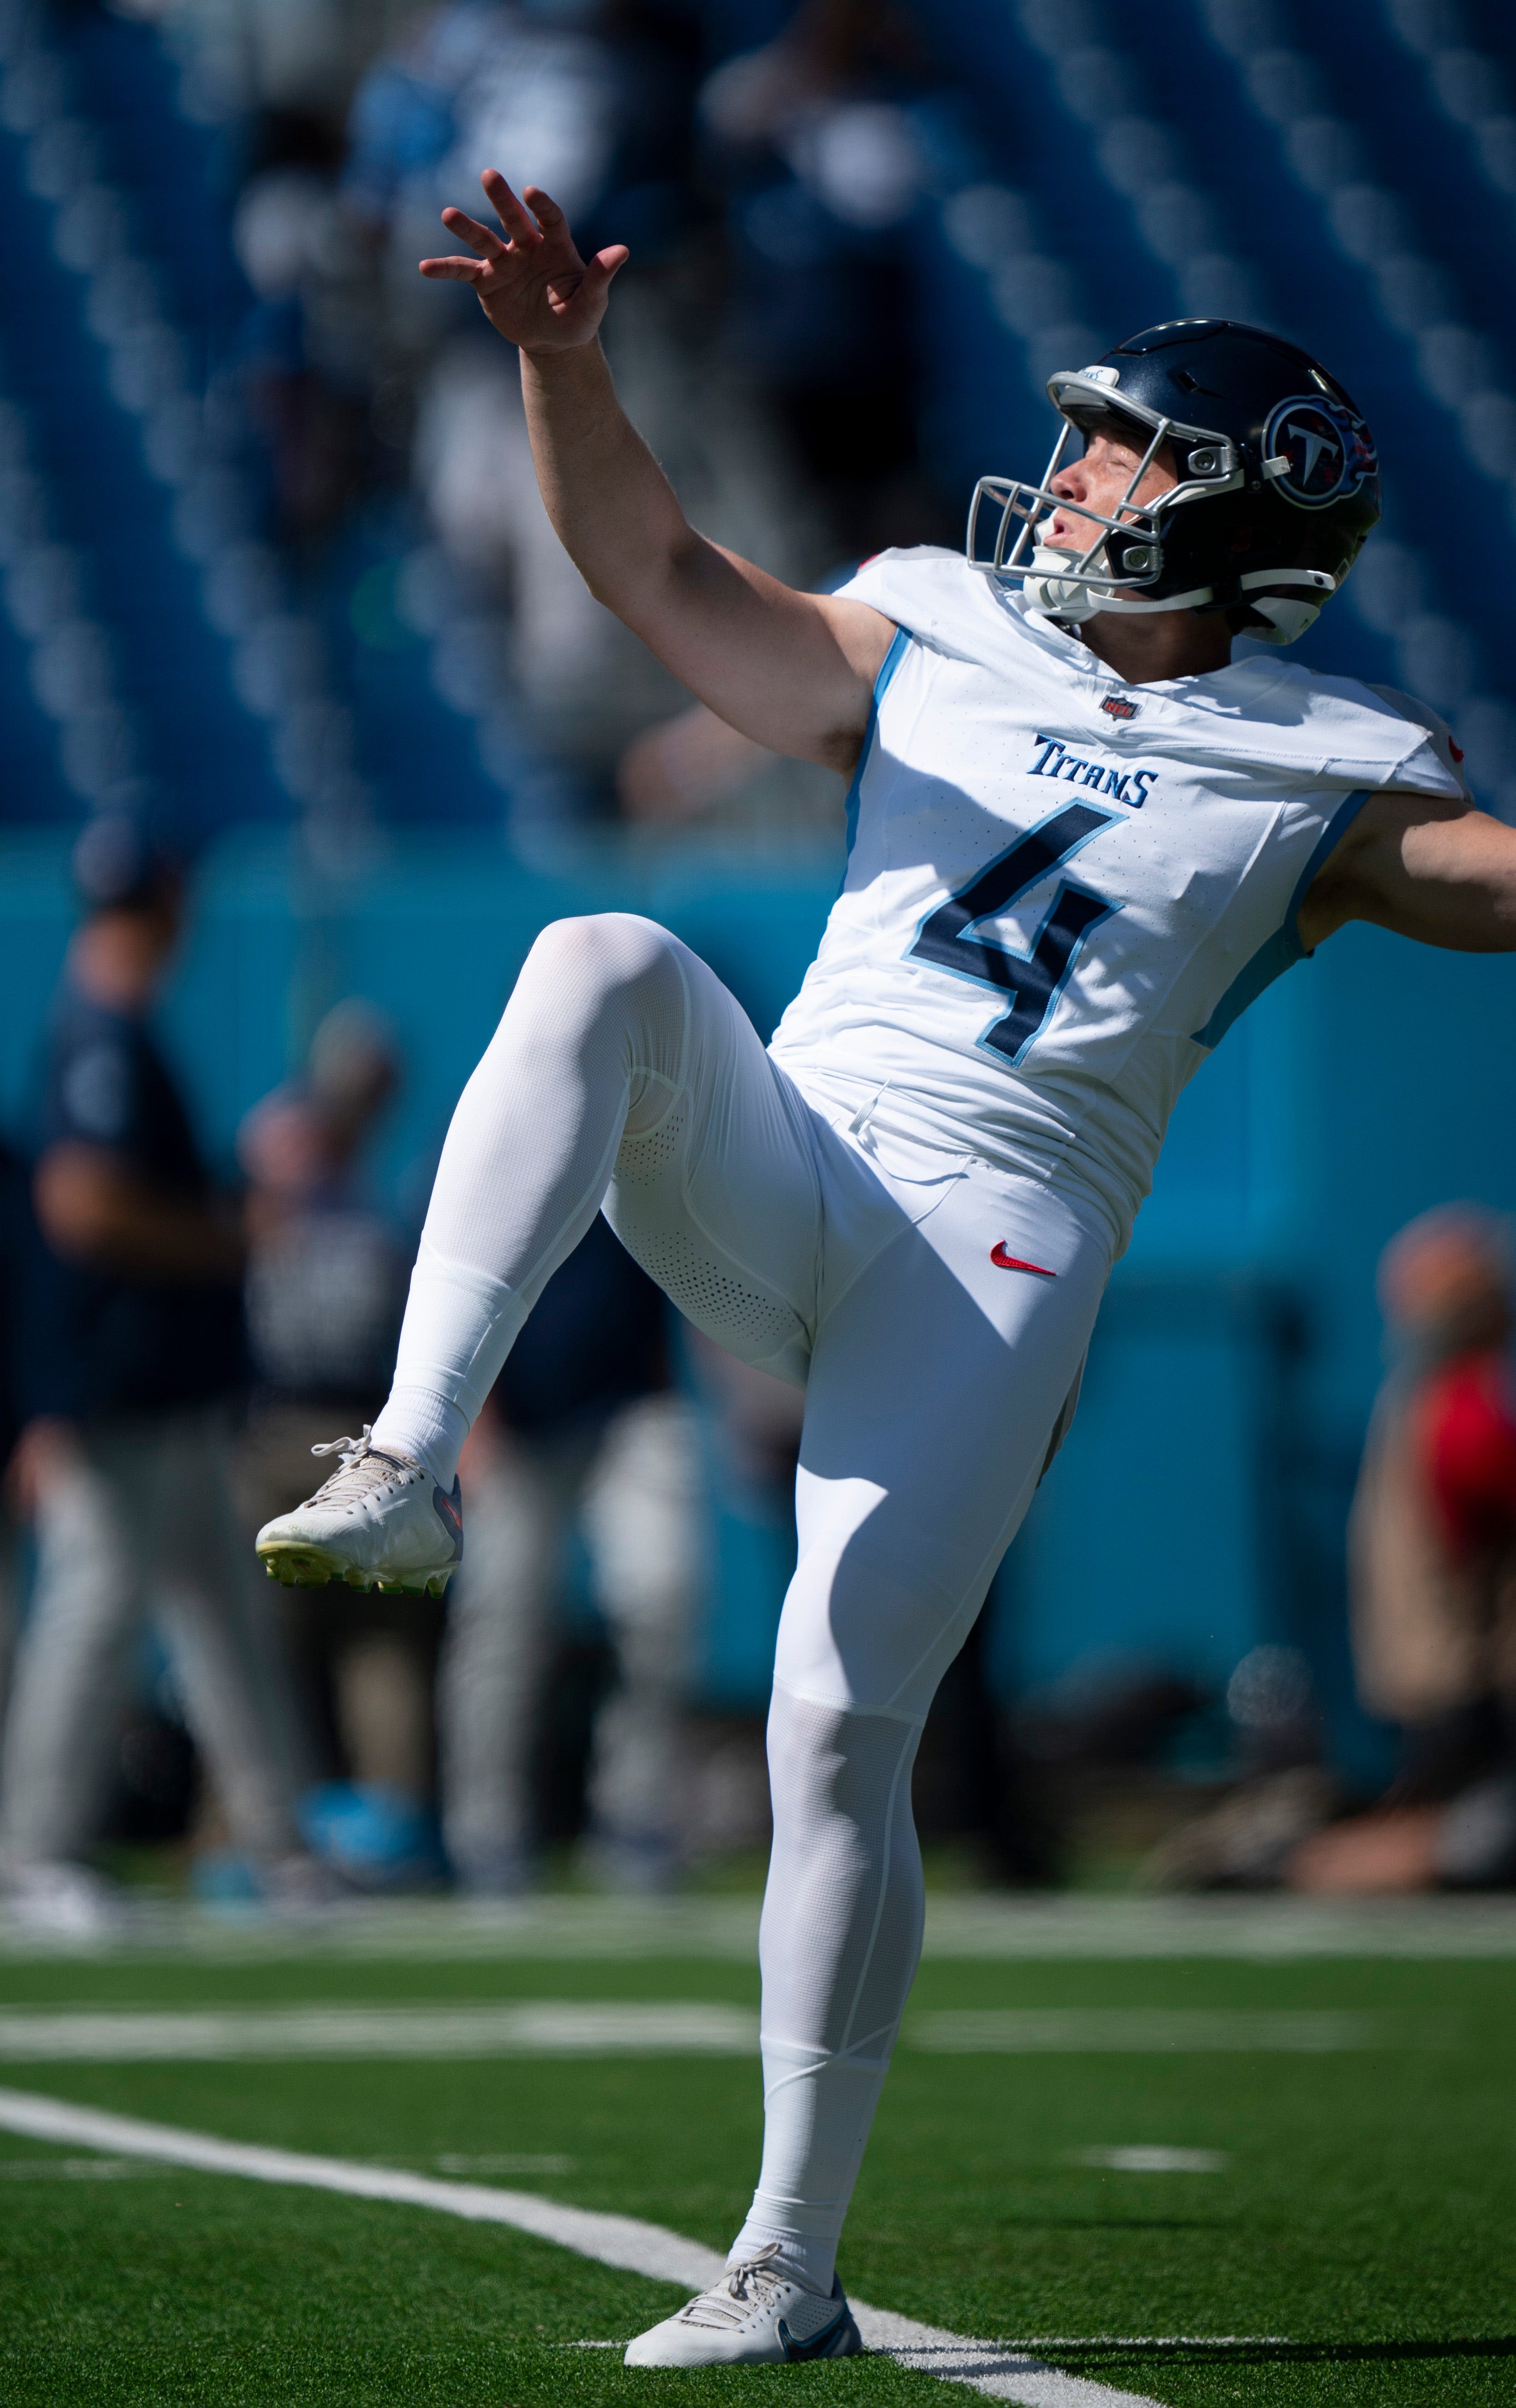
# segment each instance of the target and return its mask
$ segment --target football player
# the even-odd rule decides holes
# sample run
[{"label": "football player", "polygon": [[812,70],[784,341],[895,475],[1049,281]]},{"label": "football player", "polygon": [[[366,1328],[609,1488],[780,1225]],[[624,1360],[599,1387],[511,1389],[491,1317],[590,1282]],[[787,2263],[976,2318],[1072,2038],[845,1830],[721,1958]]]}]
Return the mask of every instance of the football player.
[{"label": "football player", "polygon": [[1094,1315],[1143,1197],[1176,1095],[1253,994],[1353,917],[1456,949],[1516,948],[1516,834],[1473,808],[1446,730],[1412,701],[1296,667],[1267,648],[1230,659],[1238,634],[1287,645],[1339,587],[1380,511],[1375,447],[1342,385],[1290,342],[1223,320],[1162,325],[1050,380],[1060,441],[1039,482],[985,479],[974,497],[968,559],[938,549],[882,554],[833,596],[796,593],[699,536],[619,404],[596,335],[622,247],[582,260],[553,201],[484,176],[500,231],[450,208],[443,222],[472,254],[424,261],[422,274],[470,282],[493,326],[518,347],[537,476],[555,527],[591,588],[722,719],[764,745],[850,773],[848,872],[816,959],[768,1049],[708,967],[649,920],[602,913],[546,929],[455,1111],[431,1199],[389,1403],[308,1505],[265,1528],[258,1549],[276,1577],[444,1584],[462,1546],[453,1474],[459,1448],[536,1297],[597,1211],[700,1329],[808,1391],[797,1487],[798,1559],[779,1637],[768,1735],[775,1837],[761,1928],[765,2137],[758,2187],[722,2283],[630,2344],[629,2363],[695,2366],[850,2354],[860,2343],[834,2267],[838,2237],[920,1950],[923,1890],[908,1801],[912,1757],[930,1700],[1071,1416]]}]

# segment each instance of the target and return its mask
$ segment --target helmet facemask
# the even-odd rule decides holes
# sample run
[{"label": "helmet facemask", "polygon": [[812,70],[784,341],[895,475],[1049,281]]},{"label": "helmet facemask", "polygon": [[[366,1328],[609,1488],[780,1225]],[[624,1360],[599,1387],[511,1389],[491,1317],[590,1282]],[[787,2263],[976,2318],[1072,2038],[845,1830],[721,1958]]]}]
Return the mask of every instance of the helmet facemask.
[{"label": "helmet facemask", "polygon": [[[1166,415],[1115,388],[1120,371],[1102,365],[1052,376],[1047,392],[1065,420],[1040,483],[988,476],[978,480],[970,505],[966,548],[968,562],[1000,586],[1021,585],[1032,606],[1064,624],[1078,624],[1105,610],[1130,614],[1245,608],[1249,633],[1266,643],[1288,643],[1305,631],[1339,580],[1324,569],[1301,566],[1258,568],[1208,582],[1184,582],[1202,546],[1183,540],[1189,530],[1180,513],[1243,490],[1246,473],[1236,444],[1223,433]],[[1139,460],[1112,515],[1065,500],[1050,489],[1077,431],[1086,437],[1099,429],[1122,429],[1140,444]],[[1082,552],[1075,553],[1037,540],[1058,508],[1093,523],[1097,531]],[[1166,444],[1172,452],[1179,481],[1145,504],[1132,498]]]}]

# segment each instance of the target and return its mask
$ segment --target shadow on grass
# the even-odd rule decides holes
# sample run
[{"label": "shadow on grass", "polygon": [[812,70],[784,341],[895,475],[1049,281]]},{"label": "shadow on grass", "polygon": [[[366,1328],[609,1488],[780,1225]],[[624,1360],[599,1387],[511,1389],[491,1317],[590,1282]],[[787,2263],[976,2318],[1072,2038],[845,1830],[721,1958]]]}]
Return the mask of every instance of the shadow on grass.
[{"label": "shadow on grass", "polygon": [[1061,2216],[1034,2214],[998,2216],[995,2220],[996,2229],[1089,2231],[1201,2231],[1212,2233],[1235,2228],[1242,2219],[1224,2215],[1187,2218],[1147,2216],[1132,2214],[1097,2217],[1090,2215]]},{"label": "shadow on grass", "polygon": [[[1084,2365],[1158,2360],[1200,2363],[1224,2358],[1228,2364],[1335,2363],[1516,2357],[1516,2335],[1351,2343],[1204,2340],[1043,2344],[1043,2353],[1059,2363]],[[1037,2344],[1004,2344],[1037,2352]]]}]

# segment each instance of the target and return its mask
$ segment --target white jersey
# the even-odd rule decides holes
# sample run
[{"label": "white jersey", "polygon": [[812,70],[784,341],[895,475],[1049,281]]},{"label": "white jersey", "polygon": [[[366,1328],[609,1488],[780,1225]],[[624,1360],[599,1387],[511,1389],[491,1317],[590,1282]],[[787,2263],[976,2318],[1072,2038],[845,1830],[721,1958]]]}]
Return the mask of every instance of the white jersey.
[{"label": "white jersey", "polygon": [[1123,1247],[1180,1091],[1246,1003],[1303,952],[1295,917],[1309,882],[1369,793],[1390,784],[1450,796],[1465,793],[1442,724],[1404,697],[1258,653],[1209,675],[1130,687],[1073,636],[945,551],[882,553],[841,590],[894,620],[900,631],[876,682],[874,715],[849,797],[849,867],[817,957],[773,1039],[772,1055],[830,1114],[924,1135],[1098,1202]]}]

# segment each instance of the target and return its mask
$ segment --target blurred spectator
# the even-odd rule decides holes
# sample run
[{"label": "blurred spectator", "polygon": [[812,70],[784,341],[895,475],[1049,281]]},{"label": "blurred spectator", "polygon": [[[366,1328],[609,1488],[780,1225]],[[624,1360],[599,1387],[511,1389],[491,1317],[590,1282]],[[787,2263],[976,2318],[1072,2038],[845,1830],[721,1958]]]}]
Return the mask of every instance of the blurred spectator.
[{"label": "blurred spectator", "polygon": [[317,118],[288,113],[264,121],[252,166],[238,196],[232,225],[233,250],[256,299],[236,337],[233,373],[247,416],[269,460],[272,531],[286,547],[308,548],[333,529],[373,475],[379,454],[369,438],[370,401],[380,355],[379,318],[368,255],[354,246],[337,195],[336,172],[341,157],[340,131]]},{"label": "blurred spectator", "polygon": [[[266,1096],[244,1120],[237,1148],[249,1182],[248,1321],[255,1386],[239,1458],[239,1498],[250,1532],[311,1493],[313,1447],[374,1420],[388,1390],[408,1267],[391,1225],[363,1196],[362,1157],[400,1082],[393,1032],[379,1011],[356,997],[336,1005],[318,1026],[302,1076]],[[315,1776],[329,1787],[303,1809],[307,1833],[354,1878],[392,1881],[435,1856],[424,1835],[435,1787],[434,1687],[443,1611],[437,1600],[355,1593],[335,1584],[323,1590],[279,1591],[280,1620],[297,1684]]]},{"label": "blurred spectator", "polygon": [[1509,1225],[1472,1204],[1431,1211],[1403,1229],[1381,1257],[1379,1286],[1393,1364],[1374,1411],[1349,1533],[1352,1635],[1359,1690],[1367,1710],[1402,1727],[1405,1755],[1400,1776],[1374,1813],[1337,1825],[1297,1851],[1289,1871],[1294,1886],[1321,1890],[1391,1890],[1516,1883],[1516,1388],[1509,1350],[1515,1321]]},{"label": "blurred spectator", "polygon": [[678,1870],[677,1820],[681,1763],[679,1723],[700,1550],[699,1472],[693,1411],[668,1385],[665,1300],[598,1216],[585,1240],[550,1282],[510,1355],[462,1461],[466,1538],[465,1563],[451,1584],[442,1692],[445,1832],[449,1855],[465,1888],[508,1895],[529,1883],[536,1843],[530,1796],[534,1740],[569,1538],[577,1530],[587,1559],[591,1599],[604,1619],[617,1657],[617,1684],[596,1718],[588,1798],[591,1854],[604,1876],[618,1886],[663,1888]]},{"label": "blurred spectator", "polygon": [[377,61],[358,88],[349,123],[350,155],[342,184],[350,211],[382,236],[388,262],[387,304],[392,330],[402,346],[430,347],[440,333],[467,320],[466,297],[418,284],[415,260],[436,247],[436,212],[449,198],[472,207],[482,167],[501,165],[515,185],[537,183],[559,201],[592,249],[609,237],[600,222],[614,216],[619,238],[652,251],[688,222],[688,152],[696,33],[691,16],[658,0],[453,0],[423,16]]},{"label": "blurred spectator", "polygon": [[244,1247],[236,1217],[213,1194],[178,1088],[149,1029],[149,1015],[176,948],[184,912],[180,870],[138,821],[116,814],[93,821],[76,846],[75,872],[82,905],[50,1034],[34,1202],[50,1254],[26,1369],[29,1420],[17,1449],[15,1480],[36,1522],[37,1581],[18,1658],[0,1770],[0,1871],[14,1909],[46,1920],[86,1922],[109,1911],[108,1894],[79,1859],[96,1833],[105,1781],[141,1621],[150,1612],[164,1643],[191,1728],[213,1773],[234,1842],[269,1894],[298,1892],[307,1877],[293,1822],[289,1734],[268,1653],[262,1644],[247,1555],[231,1500],[223,1410],[245,1374],[239,1288]]},{"label": "blurred spectator", "polygon": [[479,169],[498,164],[517,185],[539,183],[571,213],[581,244],[624,238],[637,252],[638,279],[609,336],[612,362],[629,405],[701,526],[783,577],[808,577],[825,564],[826,547],[766,416],[719,361],[720,296],[708,224],[690,177],[696,18],[668,1],[451,0],[387,50],[362,81],[353,106],[341,195],[348,221],[382,259],[386,351],[375,404],[382,441],[414,420],[412,470],[436,544],[413,555],[400,584],[403,615],[437,642],[450,693],[513,687],[529,737],[572,765],[608,803],[615,756],[642,725],[679,708],[682,690],[586,588],[551,531],[533,473],[515,356],[487,331],[467,291],[416,277],[416,258],[438,248],[442,205],[478,206]]},{"label": "blurred spectator", "polygon": [[22,1281],[36,1267],[31,1258],[34,1241],[24,1164],[9,1145],[0,1139],[0,1727],[3,1731],[19,1614],[19,1531],[16,1500],[7,1472],[21,1427],[21,1326]]},{"label": "blurred spectator", "polygon": [[[1276,1887],[1300,1844],[1324,1827],[1339,1805],[1338,1783],[1321,1759],[1323,1730],[1309,1664],[1300,1648],[1266,1641],[1251,1648],[1234,1670],[1225,1688],[1226,1752],[1242,1776],[1212,1809],[1168,1832],[1141,1866],[1143,1885],[1160,1889],[1260,1889]],[[1196,1692],[1191,1705],[1203,1711],[1207,1701]]]},{"label": "blurred spectator", "polygon": [[374,37],[365,38],[369,21],[377,20],[373,34],[381,34],[389,11],[385,6],[363,7],[354,0],[132,0],[127,13],[164,17],[178,47],[191,62],[185,96],[199,118],[212,120],[261,108],[339,111],[350,91],[355,68]]},{"label": "blurred spectator", "polygon": [[931,135],[918,109],[931,81],[910,18],[888,0],[807,0],[775,41],[722,64],[701,92],[700,116],[712,168],[728,192],[731,254],[727,338],[731,355],[770,398],[809,477],[824,491],[838,549],[867,554],[887,545],[946,538],[941,503],[924,475],[918,447],[918,379],[909,253],[904,236],[934,179]]}]

